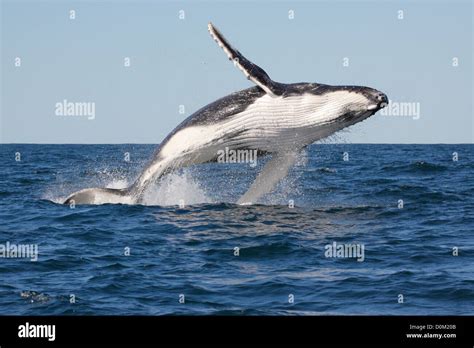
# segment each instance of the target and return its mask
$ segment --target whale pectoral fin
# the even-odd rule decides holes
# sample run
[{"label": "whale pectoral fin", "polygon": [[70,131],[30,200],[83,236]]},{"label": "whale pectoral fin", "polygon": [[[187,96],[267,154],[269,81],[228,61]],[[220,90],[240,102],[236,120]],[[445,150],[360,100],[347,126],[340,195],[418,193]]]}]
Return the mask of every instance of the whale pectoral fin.
[{"label": "whale pectoral fin", "polygon": [[274,97],[282,95],[284,91],[282,84],[272,81],[264,70],[244,57],[238,50],[234,49],[219,31],[210,22],[208,25],[208,30],[213,38],[225,52],[230,60],[233,60],[235,66],[237,66],[245,75],[248,79],[252,81],[261,88],[268,94]]},{"label": "whale pectoral fin", "polygon": [[295,163],[297,161],[299,152],[294,151],[292,152],[279,153],[273,154],[271,160],[267,162],[262,170],[246,193],[238,200],[237,204],[250,204],[254,203],[265,194],[270,192],[280,180],[286,176],[289,170]]}]

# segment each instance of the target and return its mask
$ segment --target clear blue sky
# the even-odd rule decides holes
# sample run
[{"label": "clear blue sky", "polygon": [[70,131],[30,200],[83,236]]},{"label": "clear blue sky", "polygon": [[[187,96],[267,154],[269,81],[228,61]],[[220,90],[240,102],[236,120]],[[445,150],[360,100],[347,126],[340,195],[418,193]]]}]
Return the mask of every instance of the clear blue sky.
[{"label": "clear blue sky", "polygon": [[[207,22],[212,21],[241,52],[266,70],[274,80],[282,82],[317,82],[331,84],[367,85],[383,91],[394,101],[420,102],[420,119],[377,115],[341,135],[341,141],[384,143],[473,143],[473,6],[471,1],[302,1],[248,1],[234,2],[212,1],[12,1],[2,0],[1,5],[1,143],[159,143],[178,123],[198,109],[220,97],[252,85],[228,60],[207,32]],[[62,117],[55,115],[55,104],[65,99],[75,102],[95,102],[95,120],[84,117]],[[124,57],[131,57],[131,67],[123,68]],[[21,57],[22,67],[14,67],[15,57]],[[76,10],[76,20],[69,20],[70,9]],[[458,57],[459,67],[452,67],[452,57]],[[185,10],[185,20],[179,20],[179,10]],[[288,20],[288,10],[294,10],[294,20]],[[349,67],[343,67],[343,57],[349,57]],[[404,11],[404,20],[397,19],[399,9]],[[180,104],[185,105],[185,115],[178,113]]]}]

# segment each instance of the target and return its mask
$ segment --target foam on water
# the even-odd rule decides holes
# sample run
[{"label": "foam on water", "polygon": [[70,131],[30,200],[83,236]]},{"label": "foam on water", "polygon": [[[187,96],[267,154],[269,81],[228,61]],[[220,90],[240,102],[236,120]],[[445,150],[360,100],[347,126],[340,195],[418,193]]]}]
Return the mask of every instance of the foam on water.
[{"label": "foam on water", "polygon": [[[199,167],[185,168],[168,174],[147,189],[140,203],[141,205],[160,206],[187,205],[218,203],[236,203],[253,179],[246,184],[244,178],[239,178],[237,182],[227,175],[225,182],[209,184],[208,175],[202,177]],[[78,182],[74,181],[69,183],[57,182],[43,194],[42,198],[61,205],[72,193],[89,188],[100,188],[123,189],[133,184],[136,174],[128,173],[106,168],[99,168],[94,171],[97,175],[88,177],[86,181]],[[305,167],[307,163],[307,153],[303,151],[295,165],[296,170],[290,169],[290,173],[278,184],[273,191],[267,194],[259,200],[259,204],[272,205],[288,204],[288,200],[293,200],[301,194],[296,187],[296,183],[301,173],[301,167]],[[133,205],[133,197],[110,195],[97,193],[95,204],[128,204]],[[77,177],[81,177],[81,173],[76,173]],[[240,184],[244,185],[239,189]]]},{"label": "foam on water", "polygon": [[215,201],[211,199],[197,181],[192,176],[189,170],[185,170],[179,173],[172,173],[166,176],[156,184],[148,189],[144,196],[143,204],[148,205],[158,205],[162,206],[177,205],[183,204],[188,205],[203,203],[214,203]]},{"label": "foam on water", "polygon": [[127,179],[112,179],[112,181],[107,184],[105,188],[120,189],[126,188],[130,185],[129,184]]},{"label": "foam on water", "polygon": [[[166,206],[183,204],[188,205],[204,203],[214,203],[215,201],[208,196],[197,180],[194,179],[189,170],[184,170],[178,173],[171,173],[155,184],[150,187],[145,193],[143,200],[140,204],[147,205],[155,205]],[[72,193],[82,189],[99,187],[95,181],[89,184],[85,183],[82,188],[69,186],[62,183],[54,187],[49,188],[43,195],[42,198],[51,201],[55,203],[62,204],[67,197]],[[108,180],[103,187],[115,189],[121,189],[126,188],[133,183],[133,179],[125,179],[121,176],[120,178],[109,177]],[[128,204],[134,204],[125,199],[119,203]],[[114,203],[105,199],[103,203]]]}]

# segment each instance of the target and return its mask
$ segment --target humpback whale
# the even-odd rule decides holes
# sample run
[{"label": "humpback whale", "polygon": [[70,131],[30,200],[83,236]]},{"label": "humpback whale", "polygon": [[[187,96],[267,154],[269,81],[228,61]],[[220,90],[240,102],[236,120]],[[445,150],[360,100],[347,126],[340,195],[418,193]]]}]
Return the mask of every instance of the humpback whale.
[{"label": "humpback whale", "polygon": [[210,34],[231,60],[255,86],[231,94],[215,101],[197,111],[182,122],[159,145],[151,160],[133,184],[126,189],[92,188],[77,191],[65,199],[64,204],[142,203],[144,193],[149,185],[173,170],[196,164],[216,161],[218,151],[227,148],[237,150],[245,149],[257,150],[259,154],[267,154],[271,156],[246,193],[238,200],[239,204],[256,203],[260,197],[271,191],[295,163],[300,153],[305,147],[338,131],[362,121],[373,115],[388,104],[388,99],[385,94],[373,88],[360,86],[335,86],[317,83],[293,83],[287,84],[273,81],[263,69],[246,58],[227,41],[218,29],[209,22],[208,29]]}]

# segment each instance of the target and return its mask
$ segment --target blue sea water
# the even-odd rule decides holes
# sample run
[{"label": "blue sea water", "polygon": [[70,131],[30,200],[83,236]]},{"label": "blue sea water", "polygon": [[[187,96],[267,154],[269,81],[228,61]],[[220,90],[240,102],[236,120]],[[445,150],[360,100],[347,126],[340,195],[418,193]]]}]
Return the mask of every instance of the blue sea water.
[{"label": "blue sea water", "polygon": [[[171,174],[148,191],[145,205],[64,206],[58,203],[76,189],[99,186],[122,187],[131,183],[155,150],[153,145],[12,145],[0,145],[2,169],[0,184],[0,244],[38,244],[39,257],[37,262],[19,258],[0,258],[0,314],[39,315],[108,315],[217,314],[240,315],[373,314],[377,315],[438,314],[474,315],[474,145],[377,145],[317,144],[310,147],[283,183],[259,205],[241,206],[234,204],[256,175],[264,159],[254,168],[244,164],[205,164]],[[364,245],[364,260],[326,257],[326,247],[335,243]],[[453,161],[453,152],[458,153],[458,161]],[[289,208],[289,199],[296,205]],[[459,255],[452,255],[456,246]]]}]

